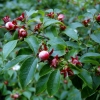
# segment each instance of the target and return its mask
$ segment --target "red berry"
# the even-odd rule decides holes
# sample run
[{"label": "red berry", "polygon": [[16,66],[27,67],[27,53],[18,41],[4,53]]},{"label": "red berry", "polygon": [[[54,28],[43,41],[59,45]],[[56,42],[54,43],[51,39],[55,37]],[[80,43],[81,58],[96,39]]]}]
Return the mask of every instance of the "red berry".
[{"label": "red berry", "polygon": [[5,27],[9,30],[13,30],[15,26],[12,22],[7,22],[5,25]]},{"label": "red berry", "polygon": [[22,28],[18,30],[18,34],[19,38],[25,38],[27,35],[27,31],[24,29]]},{"label": "red berry", "polygon": [[96,15],[96,21],[99,22],[100,22],[100,13],[97,17]]},{"label": "red berry", "polygon": [[39,54],[39,58],[42,60],[48,60],[49,56],[49,52],[47,51],[41,51]]},{"label": "red berry", "polygon": [[4,84],[7,85],[8,85],[8,81],[4,81]]},{"label": "red berry", "polygon": [[64,31],[66,28],[66,26],[62,25],[60,25],[60,30]]},{"label": "red berry", "polygon": [[100,75],[100,67],[99,65],[97,69],[96,67],[96,74],[99,75]]},{"label": "red berry", "polygon": [[88,20],[83,20],[82,22],[85,27],[87,27],[89,25],[90,19],[86,19]]}]

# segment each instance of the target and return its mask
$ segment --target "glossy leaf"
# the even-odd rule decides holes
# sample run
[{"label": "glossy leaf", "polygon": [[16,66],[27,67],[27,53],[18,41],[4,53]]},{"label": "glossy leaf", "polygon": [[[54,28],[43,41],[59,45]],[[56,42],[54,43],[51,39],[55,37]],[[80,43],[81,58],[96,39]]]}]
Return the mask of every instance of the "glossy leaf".
[{"label": "glossy leaf", "polygon": [[73,22],[75,23],[71,23],[70,26],[72,28],[76,28],[84,26],[82,24],[78,22]]},{"label": "glossy leaf", "polygon": [[47,90],[49,95],[52,96],[53,95],[58,91],[60,83],[60,71],[58,70],[54,70],[56,71],[53,71],[50,75],[49,79],[47,83]]},{"label": "glossy leaf", "polygon": [[37,83],[36,88],[36,94],[41,94],[47,87],[47,83],[49,76],[50,75],[45,75],[41,77],[40,77]]},{"label": "glossy leaf", "polygon": [[30,58],[28,58],[22,65],[19,73],[19,77],[20,83],[23,88],[26,86],[33,80],[36,68],[38,60],[39,59],[35,59],[32,57]]},{"label": "glossy leaf", "polygon": [[12,67],[18,63],[19,63],[24,60],[28,58],[30,56],[26,55],[22,55],[18,56],[14,59],[9,62],[5,65],[4,70],[6,70]]},{"label": "glossy leaf", "polygon": [[63,23],[59,21],[54,19],[47,19],[44,23],[44,28],[45,28],[51,25],[52,24],[58,24],[56,23],[61,24]]},{"label": "glossy leaf", "polygon": [[29,36],[29,37],[25,39],[25,40],[33,51],[35,52],[35,56],[38,52],[39,46],[39,42],[37,38],[33,36]]},{"label": "glossy leaf", "polygon": [[66,35],[75,40],[78,40],[78,35],[76,30],[71,28],[67,28],[64,32]]},{"label": "glossy leaf", "polygon": [[51,69],[50,65],[47,64],[43,66],[40,71],[39,75],[42,76],[46,75],[47,74],[52,71],[52,67]]},{"label": "glossy leaf", "polygon": [[48,41],[48,44],[53,45],[61,44],[67,46],[66,43],[62,38],[58,37],[54,37],[54,38]]},{"label": "glossy leaf", "polygon": [[67,100],[82,100],[80,91],[77,89],[73,88],[69,91]]},{"label": "glossy leaf", "polygon": [[100,33],[95,33],[97,34],[92,34],[90,35],[91,39],[95,41],[96,43],[100,43]]},{"label": "glossy leaf", "polygon": [[55,49],[54,50],[52,55],[54,56],[59,55],[57,56],[62,56],[66,54],[66,46],[58,44],[59,45],[53,45],[51,48]]},{"label": "glossy leaf", "polygon": [[11,41],[7,43],[3,46],[3,59],[5,60],[12,51],[13,49],[14,51],[14,47],[15,48],[17,44],[17,40],[12,40],[14,41]]},{"label": "glossy leaf", "polygon": [[81,78],[88,87],[92,88],[92,78],[90,74],[87,70],[83,69],[82,69],[79,75],[77,76]]},{"label": "glossy leaf", "polygon": [[80,61],[87,57],[89,57],[100,58],[100,54],[99,53],[87,52],[89,53],[85,53],[80,59]]}]

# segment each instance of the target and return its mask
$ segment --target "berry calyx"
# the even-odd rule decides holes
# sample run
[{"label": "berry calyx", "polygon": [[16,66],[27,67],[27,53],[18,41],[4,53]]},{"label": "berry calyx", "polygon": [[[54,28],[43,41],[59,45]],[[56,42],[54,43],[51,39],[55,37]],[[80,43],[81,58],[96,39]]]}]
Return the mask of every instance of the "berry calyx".
[{"label": "berry calyx", "polygon": [[8,30],[12,30],[16,27],[15,26],[12,22],[7,22],[5,25],[5,26]]},{"label": "berry calyx", "polygon": [[72,57],[71,56],[71,61],[70,61],[73,65],[78,66],[76,65],[81,66],[82,66],[82,63],[78,60],[78,56],[74,57],[76,58]]},{"label": "berry calyx", "polygon": [[40,30],[42,23],[37,24],[34,28],[34,30],[35,32]]},{"label": "berry calyx", "polygon": [[25,14],[23,12],[17,19],[17,20],[22,21],[26,20],[25,19]]},{"label": "berry calyx", "polygon": [[69,68],[65,68],[60,71],[60,72],[64,77],[65,79],[66,76],[70,76],[74,75],[73,71],[68,67]]},{"label": "berry calyx", "polygon": [[51,62],[51,67],[52,67],[56,68],[58,63],[58,55],[54,57]]},{"label": "berry calyx", "polygon": [[10,21],[10,17],[8,16],[6,16],[3,18],[1,19],[5,22],[3,23],[6,23]]},{"label": "berry calyx", "polygon": [[27,35],[27,31],[25,29],[21,28],[18,30],[18,37],[21,38],[25,38]]},{"label": "berry calyx", "polygon": [[54,12],[51,12],[47,14],[48,17],[53,18],[54,18]]},{"label": "berry calyx", "polygon": [[49,56],[49,52],[44,50],[39,53],[39,58],[44,61],[44,60],[48,60]]}]

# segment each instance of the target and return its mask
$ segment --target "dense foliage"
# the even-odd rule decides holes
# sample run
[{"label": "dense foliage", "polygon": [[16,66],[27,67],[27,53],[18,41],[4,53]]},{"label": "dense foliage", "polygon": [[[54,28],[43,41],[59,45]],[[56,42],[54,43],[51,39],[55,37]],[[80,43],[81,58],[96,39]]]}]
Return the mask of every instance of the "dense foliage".
[{"label": "dense foliage", "polygon": [[0,99],[5,100],[100,100],[100,52],[100,0],[58,0],[43,0],[6,0],[8,1],[1,0],[0,9],[0,51]]}]

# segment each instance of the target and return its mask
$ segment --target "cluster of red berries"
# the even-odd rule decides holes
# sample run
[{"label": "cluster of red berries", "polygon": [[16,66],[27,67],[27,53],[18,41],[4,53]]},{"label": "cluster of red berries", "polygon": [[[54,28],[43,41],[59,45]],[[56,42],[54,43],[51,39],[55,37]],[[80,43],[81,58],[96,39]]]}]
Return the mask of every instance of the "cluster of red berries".
[{"label": "cluster of red berries", "polygon": [[[57,14],[57,20],[61,21],[63,23],[65,16],[62,14]],[[54,12],[51,12],[47,14],[48,17],[52,18],[56,17],[55,16]],[[60,26],[60,30],[64,31],[66,28],[66,26],[62,24]]]},{"label": "cluster of red berries", "polygon": [[53,49],[49,52],[48,53],[48,48],[47,47],[44,43],[40,46],[39,51],[38,57],[39,57],[41,61],[48,61],[48,62],[52,68],[53,66],[55,69],[58,63],[58,56],[56,55],[55,57],[51,58],[51,54],[53,53]]},{"label": "cluster of red berries", "polygon": [[21,38],[25,38],[27,36],[27,32],[24,26],[21,26],[17,25],[17,21],[19,20],[20,21],[25,21],[25,14],[23,12],[22,15],[15,19],[11,21],[9,16],[5,16],[3,19],[5,26],[4,26],[7,30],[11,32],[12,31],[18,30],[18,37]]},{"label": "cluster of red berries", "polygon": [[[56,68],[58,64],[60,61],[58,55],[57,55],[51,59],[51,55],[53,52],[53,48],[49,53],[48,50],[47,46],[43,43],[40,47],[39,49],[39,53],[38,56],[41,61],[48,61],[48,63],[49,63],[51,67]],[[61,70],[61,74],[65,75],[64,76],[65,79],[66,76],[70,76],[74,75],[73,71],[69,68],[71,67],[66,66],[68,67],[63,67],[65,68]],[[78,60],[78,56],[74,57],[76,58],[72,57],[71,56],[71,60],[69,62],[74,65],[77,66],[82,66],[82,63]]]}]

